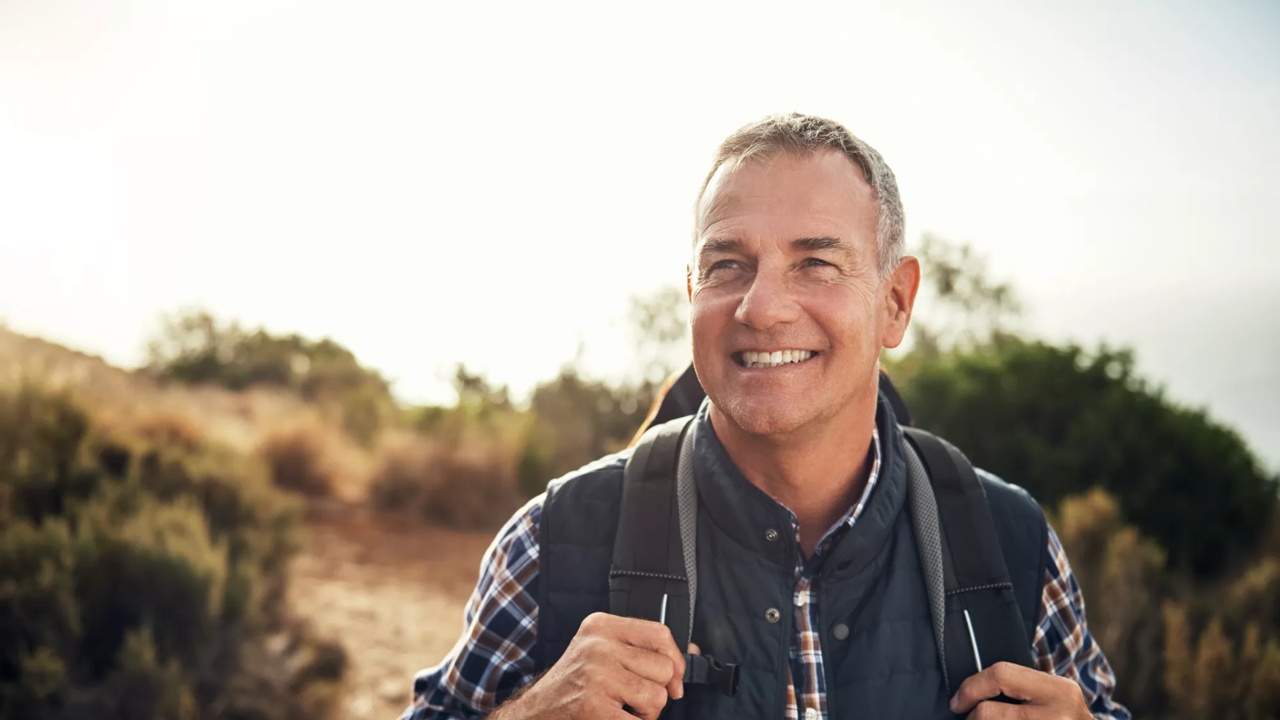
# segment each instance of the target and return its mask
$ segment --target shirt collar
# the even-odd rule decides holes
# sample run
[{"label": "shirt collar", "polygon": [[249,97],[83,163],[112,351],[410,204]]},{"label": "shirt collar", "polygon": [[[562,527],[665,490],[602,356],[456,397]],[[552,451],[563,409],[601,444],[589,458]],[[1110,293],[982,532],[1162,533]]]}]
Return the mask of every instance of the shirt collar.
[{"label": "shirt collar", "polygon": [[[860,516],[866,506],[879,477],[881,458],[881,448],[879,430],[873,427],[871,446],[872,464],[862,493],[857,502],[848,508],[844,515],[829,527],[815,548],[814,556],[822,555],[834,539],[840,532],[853,526]],[[799,542],[799,521],[792,510],[779,503],[786,511],[790,518],[797,542]]]}]

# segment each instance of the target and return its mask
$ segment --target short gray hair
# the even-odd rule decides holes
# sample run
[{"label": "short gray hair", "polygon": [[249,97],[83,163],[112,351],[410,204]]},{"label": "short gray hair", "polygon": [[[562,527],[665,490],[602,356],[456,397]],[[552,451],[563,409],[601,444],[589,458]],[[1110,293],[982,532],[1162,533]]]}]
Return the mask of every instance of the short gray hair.
[{"label": "short gray hair", "polygon": [[[712,166],[698,193],[695,208],[695,216],[711,180],[722,165],[732,163],[735,168],[753,159],[766,159],[781,153],[804,155],[827,149],[839,151],[852,160],[862,171],[875,196],[877,205],[877,241],[881,276],[888,276],[899,265],[904,253],[905,216],[895,176],[880,154],[838,122],[819,117],[792,113],[785,115],[774,115],[742,127],[723,141],[717,150]],[[695,217],[695,225],[700,224],[700,218]]]}]

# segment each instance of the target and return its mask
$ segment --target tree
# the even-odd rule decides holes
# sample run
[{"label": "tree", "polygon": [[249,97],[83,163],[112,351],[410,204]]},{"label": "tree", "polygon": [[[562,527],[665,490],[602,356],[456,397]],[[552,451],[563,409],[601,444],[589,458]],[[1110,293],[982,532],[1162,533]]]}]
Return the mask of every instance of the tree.
[{"label": "tree", "polygon": [[986,259],[967,244],[951,242],[927,232],[923,237],[918,251],[914,253],[921,263],[922,281],[912,325],[913,353],[930,356],[949,348],[982,346],[1011,334],[1022,313],[1022,304],[1013,286],[1008,281],[996,281],[991,278]]},{"label": "tree", "polygon": [[632,297],[628,316],[632,354],[639,362],[641,383],[652,388],[662,383],[672,372],[688,363],[690,355],[690,341],[688,317],[688,304],[684,289],[668,284],[649,294]]}]

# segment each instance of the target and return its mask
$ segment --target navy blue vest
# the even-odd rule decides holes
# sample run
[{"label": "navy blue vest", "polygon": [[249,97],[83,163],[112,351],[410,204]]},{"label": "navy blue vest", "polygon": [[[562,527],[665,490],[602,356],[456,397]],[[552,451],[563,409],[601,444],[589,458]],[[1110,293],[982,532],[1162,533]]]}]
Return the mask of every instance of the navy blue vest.
[{"label": "navy blue vest", "polygon": [[[951,718],[907,503],[902,433],[883,398],[877,408],[877,424],[882,442],[881,474],[860,519],[830,550],[815,581],[829,718]],[[685,699],[669,705],[667,718],[783,718],[794,615],[793,603],[798,550],[786,510],[743,477],[714,435],[705,404],[698,414],[694,464],[699,500],[698,555],[698,599],[692,640],[719,660],[741,665],[740,693],[732,699],[707,686],[687,686]],[[539,672],[559,660],[587,614],[609,611],[608,575],[627,453],[610,456],[550,484],[540,521],[539,606],[536,655]],[[1034,636],[1047,560],[1047,526],[1041,509],[1025,490],[985,475],[981,476],[1029,639]],[[769,528],[780,530],[781,538],[772,542],[765,537]]]}]

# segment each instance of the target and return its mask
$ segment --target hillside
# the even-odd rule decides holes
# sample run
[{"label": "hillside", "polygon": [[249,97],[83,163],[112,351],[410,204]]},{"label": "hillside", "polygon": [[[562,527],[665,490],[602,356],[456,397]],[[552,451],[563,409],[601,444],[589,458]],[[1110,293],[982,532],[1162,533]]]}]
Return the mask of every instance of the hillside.
[{"label": "hillside", "polygon": [[[287,601],[296,616],[312,625],[323,636],[340,642],[350,659],[339,718],[394,718],[407,706],[413,673],[443,656],[455,641],[461,622],[463,604],[475,580],[479,559],[492,535],[488,533],[462,533],[405,521],[374,519],[364,500],[368,461],[362,452],[336,432],[328,435],[348,461],[339,471],[336,499],[306,499],[303,548],[290,567]],[[214,387],[164,386],[143,375],[113,367],[100,358],[0,327],[0,380],[11,385],[27,379],[71,391],[105,422],[139,428],[168,428],[188,422],[197,433],[244,453],[252,453],[274,430],[319,422],[311,408],[284,393],[256,390],[236,393]]]}]

